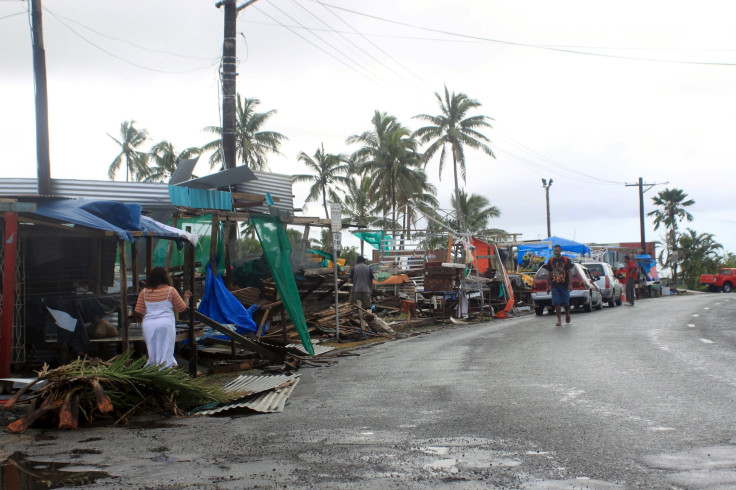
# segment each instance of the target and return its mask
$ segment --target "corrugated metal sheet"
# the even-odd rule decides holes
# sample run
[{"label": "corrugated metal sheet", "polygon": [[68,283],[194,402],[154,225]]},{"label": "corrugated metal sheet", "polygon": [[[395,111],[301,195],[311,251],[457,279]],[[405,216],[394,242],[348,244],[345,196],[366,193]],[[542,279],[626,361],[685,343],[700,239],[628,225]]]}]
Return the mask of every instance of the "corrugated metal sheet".
[{"label": "corrugated metal sheet", "polygon": [[[285,347],[287,351],[296,352],[301,355],[309,355],[303,345],[299,344],[289,344]],[[314,345],[313,343],[314,355],[317,356],[329,352],[335,349],[335,347],[324,346],[320,345]]]},{"label": "corrugated metal sheet", "polygon": [[[137,203],[142,205],[144,209],[154,209],[164,207],[172,207],[169,196],[167,183],[130,182],[110,181],[61,179],[52,179],[51,184],[52,196],[111,200],[128,203]],[[280,210],[293,211],[293,196],[291,182],[291,176],[266,172],[254,172],[258,179],[235,186],[237,192],[261,194],[269,193],[280,200],[273,207]],[[0,196],[37,196],[37,178],[0,178]],[[254,212],[266,213],[270,212],[266,206],[251,208]]]},{"label": "corrugated metal sheet", "polygon": [[[246,408],[263,413],[274,413],[283,412],[286,402],[298,383],[300,374],[291,376],[241,376],[237,381],[241,378],[285,378],[288,380],[275,386],[283,386],[275,390],[273,386],[267,390],[237,402],[219,407],[209,410],[205,410],[195,413],[195,415],[211,415],[239,408]],[[251,381],[255,386],[259,383],[264,383],[263,379],[244,380]]]},{"label": "corrugated metal sheet", "polygon": [[224,388],[225,391],[236,396],[243,396],[250,395],[274,389],[281,385],[299,377],[300,375],[242,375],[229,383]]}]

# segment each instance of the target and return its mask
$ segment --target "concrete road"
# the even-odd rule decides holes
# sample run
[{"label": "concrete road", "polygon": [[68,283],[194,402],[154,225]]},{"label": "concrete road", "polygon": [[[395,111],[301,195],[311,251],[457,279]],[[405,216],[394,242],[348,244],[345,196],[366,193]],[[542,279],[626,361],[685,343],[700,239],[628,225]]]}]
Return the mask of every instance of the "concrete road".
[{"label": "concrete road", "polygon": [[23,451],[35,460],[72,460],[83,469],[100,468],[111,476],[97,480],[87,488],[513,488],[731,488],[736,486],[736,295],[696,294],[638,301],[634,308],[618,307],[573,315],[570,326],[554,327],[554,316],[529,316],[481,325],[454,327],[361,350],[359,357],[342,358],[335,367],[301,369],[302,379],[283,414],[232,417],[202,417],[176,420],[159,427],[107,428],[2,436],[4,451]]}]

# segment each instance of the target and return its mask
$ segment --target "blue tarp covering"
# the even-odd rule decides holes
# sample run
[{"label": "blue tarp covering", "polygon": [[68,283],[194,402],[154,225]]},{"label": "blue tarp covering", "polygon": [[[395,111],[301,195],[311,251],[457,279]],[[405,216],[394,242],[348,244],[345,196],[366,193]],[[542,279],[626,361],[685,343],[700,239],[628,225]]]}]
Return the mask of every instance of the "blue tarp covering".
[{"label": "blue tarp covering", "polygon": [[247,309],[232,295],[225,285],[221,276],[212,274],[211,264],[208,264],[203,297],[197,311],[221,324],[233,324],[237,326],[236,332],[240,334],[257,332],[258,327],[252,317],[252,314],[257,308],[256,304]]},{"label": "blue tarp covering", "polygon": [[556,245],[560,245],[563,252],[569,252],[579,254],[590,254],[590,249],[587,245],[563,238],[554,236],[540,240],[540,242],[550,242],[525,245],[519,245],[518,250],[517,263],[520,264],[523,262],[525,254],[530,251],[533,255],[543,257],[548,257],[552,256],[552,248]]},{"label": "blue tarp covering", "polygon": [[152,236],[162,238],[172,238],[178,240],[192,238],[190,234],[179,230],[168,229],[162,224],[150,218],[141,215],[141,206],[137,204],[129,204],[113,201],[100,201],[80,199],[64,199],[39,202],[36,206],[36,210],[33,214],[84,227],[114,232],[119,238],[134,242],[135,238],[131,232],[136,231],[144,232],[145,236]]},{"label": "blue tarp covering", "polygon": [[646,279],[649,281],[659,281],[658,274],[656,268],[656,260],[648,254],[643,254],[639,255],[635,255],[636,263],[643,269],[646,274]]}]

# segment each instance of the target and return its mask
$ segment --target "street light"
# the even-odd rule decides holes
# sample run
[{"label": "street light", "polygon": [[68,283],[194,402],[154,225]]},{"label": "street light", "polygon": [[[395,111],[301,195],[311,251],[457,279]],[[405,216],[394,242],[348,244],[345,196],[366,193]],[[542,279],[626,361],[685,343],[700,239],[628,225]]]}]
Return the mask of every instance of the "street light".
[{"label": "street light", "polygon": [[549,178],[549,184],[546,179],[542,178],[542,183],[545,190],[546,198],[547,225],[547,236],[551,238],[550,212],[549,193],[549,189],[553,183],[553,179]]}]

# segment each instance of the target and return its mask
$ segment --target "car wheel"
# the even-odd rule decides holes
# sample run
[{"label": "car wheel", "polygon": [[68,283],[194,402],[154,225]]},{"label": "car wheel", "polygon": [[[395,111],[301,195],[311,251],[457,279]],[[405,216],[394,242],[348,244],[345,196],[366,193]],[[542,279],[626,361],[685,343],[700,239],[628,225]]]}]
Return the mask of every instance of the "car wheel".
[{"label": "car wheel", "polygon": [[592,295],[591,295],[588,300],[588,302],[583,305],[583,310],[586,312],[591,312],[592,310]]},{"label": "car wheel", "polygon": [[601,297],[595,308],[595,309],[600,311],[601,310],[603,309],[603,302],[602,295]]},{"label": "car wheel", "polygon": [[535,307],[535,314],[538,316],[542,316],[544,311],[544,307],[542,306],[539,306]]},{"label": "car wheel", "polygon": [[623,303],[622,297],[622,293],[619,293],[618,297],[615,302],[617,306],[621,306]]},{"label": "car wheel", "polygon": [[731,283],[727,282],[725,283],[724,283],[722,287],[722,291],[725,293],[729,293],[731,291],[732,287]]},{"label": "car wheel", "polygon": [[611,297],[608,301],[607,303],[609,307],[613,308],[615,305],[616,304],[615,301],[614,293],[612,291]]}]

